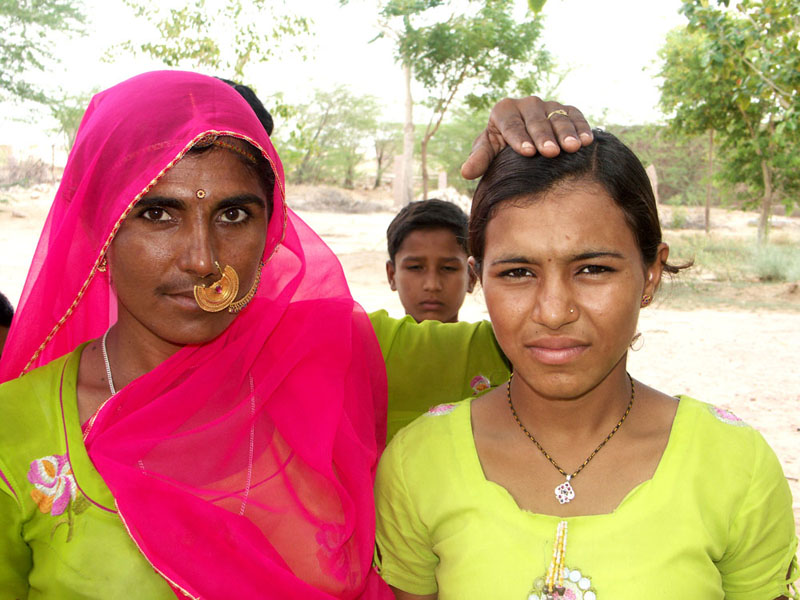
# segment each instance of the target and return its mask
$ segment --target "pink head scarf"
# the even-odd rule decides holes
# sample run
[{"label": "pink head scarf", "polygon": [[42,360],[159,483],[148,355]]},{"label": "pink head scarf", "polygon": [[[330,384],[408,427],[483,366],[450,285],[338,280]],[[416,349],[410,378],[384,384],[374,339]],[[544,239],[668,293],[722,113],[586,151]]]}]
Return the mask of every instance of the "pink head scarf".
[{"label": "pink head scarf", "polygon": [[143,554],[174,589],[195,598],[391,598],[391,593],[370,566],[373,553],[374,521],[372,478],[385,435],[386,385],[382,356],[365,313],[352,299],[338,261],[322,241],[285,205],[283,169],[267,135],[248,104],[231,87],[213,78],[185,72],[167,71],[142,74],[95,96],[83,119],[58,192],[43,230],[0,366],[0,381],[7,380],[74,349],[78,344],[101,335],[116,318],[116,299],[107,274],[97,268],[129,210],[196,141],[208,133],[242,138],[261,151],[275,172],[273,209],[268,226],[263,273],[257,295],[220,336],[205,345],[188,346],[117,393],[99,410],[86,441],[90,458],[112,492],[120,517]]}]

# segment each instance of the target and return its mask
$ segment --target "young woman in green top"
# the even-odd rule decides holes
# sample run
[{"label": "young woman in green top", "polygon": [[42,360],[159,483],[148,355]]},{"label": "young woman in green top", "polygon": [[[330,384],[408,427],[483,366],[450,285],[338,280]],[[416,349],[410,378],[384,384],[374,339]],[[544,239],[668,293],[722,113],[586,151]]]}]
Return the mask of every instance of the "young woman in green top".
[{"label": "young woman in green top", "polygon": [[497,156],[475,192],[470,223],[471,263],[480,278],[497,341],[513,366],[513,376],[505,384],[475,400],[435,407],[396,436],[381,459],[376,483],[378,566],[398,599],[597,600],[675,599],[688,600],[769,600],[788,597],[790,581],[797,576],[791,494],[775,455],[759,434],[726,411],[691,399],[672,397],[633,379],[626,371],[626,354],[635,337],[639,310],[650,304],[664,273],[679,270],[668,263],[669,248],[662,240],[654,196],[644,168],[630,150],[610,134],[595,131],[595,142],[579,151],[552,159],[526,158],[506,149]]}]

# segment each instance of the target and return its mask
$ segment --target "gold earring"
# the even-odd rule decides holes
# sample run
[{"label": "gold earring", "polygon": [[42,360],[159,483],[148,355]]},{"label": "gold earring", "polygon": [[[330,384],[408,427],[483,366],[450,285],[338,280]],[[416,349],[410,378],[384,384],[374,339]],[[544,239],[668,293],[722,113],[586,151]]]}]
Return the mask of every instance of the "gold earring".
[{"label": "gold earring", "polygon": [[231,303],[228,309],[229,313],[237,313],[243,309],[250,301],[254,296],[258,288],[260,280],[262,269],[264,265],[260,261],[253,284],[248,292],[239,300]]},{"label": "gold earring", "polygon": [[642,307],[646,307],[651,304],[652,300],[653,300],[653,296],[648,294],[644,294],[642,297],[640,306]]},{"label": "gold earring", "polygon": [[221,274],[221,278],[208,286],[194,285],[194,297],[199,307],[206,312],[219,312],[229,307],[234,301],[238,293],[239,285],[238,273],[228,264],[223,270],[216,261],[215,264]]}]

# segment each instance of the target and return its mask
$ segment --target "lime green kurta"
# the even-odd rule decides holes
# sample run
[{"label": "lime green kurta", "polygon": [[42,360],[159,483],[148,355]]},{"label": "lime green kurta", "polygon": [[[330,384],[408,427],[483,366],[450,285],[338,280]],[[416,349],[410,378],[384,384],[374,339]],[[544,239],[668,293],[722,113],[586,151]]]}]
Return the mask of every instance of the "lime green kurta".
[{"label": "lime green kurta", "polygon": [[[76,386],[81,348],[0,387],[0,405],[2,412],[0,423],[0,598],[68,600],[141,598],[149,600],[174,599],[174,594],[139,551],[115,512],[114,500],[86,453],[77,411]],[[92,504],[87,497],[106,508]]]},{"label": "lime green kurta", "polygon": [[418,323],[410,316],[399,319],[392,319],[385,310],[370,313],[370,318],[380,344],[386,365],[388,384],[388,441],[400,429],[433,406],[444,401],[457,401],[463,398],[480,394],[506,381],[510,373],[507,361],[495,339],[491,325],[488,321],[476,322],[443,323],[431,320]]},{"label": "lime green kurta", "polygon": [[[786,574],[796,548],[791,495],[777,458],[760,434],[727,412],[689,398],[681,399],[667,447],[652,479],[634,488],[611,514],[565,518],[568,523],[565,582],[570,600],[771,600],[786,593]],[[559,517],[522,511],[505,488],[485,479],[475,447],[470,421],[470,401],[436,407],[397,435],[381,458],[376,485],[377,533],[381,572],[388,583],[413,594],[437,593],[440,600],[540,600]]]},{"label": "lime green kurta", "polygon": [[[172,591],[137,549],[114,510],[114,499],[89,459],[84,446],[77,411],[76,386],[81,347],[74,352],[13,381],[0,385],[0,405],[3,411],[0,436],[0,598],[130,598],[174,598]],[[476,394],[506,381],[509,371],[488,322],[447,324],[429,320],[419,325],[410,317],[392,320],[384,310],[371,315],[389,373],[389,430],[391,435],[440,400],[447,389],[454,400],[468,394]]]}]

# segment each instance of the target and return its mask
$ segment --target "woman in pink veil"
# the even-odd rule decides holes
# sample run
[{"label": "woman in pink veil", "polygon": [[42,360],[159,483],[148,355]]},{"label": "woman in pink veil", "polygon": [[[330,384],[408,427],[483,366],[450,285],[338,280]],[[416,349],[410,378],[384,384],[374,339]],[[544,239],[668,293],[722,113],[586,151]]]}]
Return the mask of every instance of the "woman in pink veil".
[{"label": "woman in pink veil", "polygon": [[172,592],[194,598],[383,598],[392,596],[371,567],[374,533],[372,486],[374,468],[385,438],[386,385],[382,357],[366,315],[352,299],[338,261],[320,239],[285,205],[282,165],[260,122],[236,91],[218,80],[192,73],[169,71],[142,74],[95,96],[83,120],[60,187],[39,242],[0,369],[0,401],[4,414],[0,435],[0,589],[14,597],[172,597]]}]

